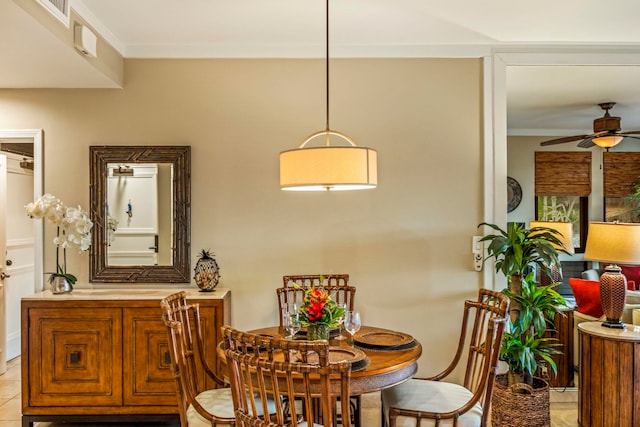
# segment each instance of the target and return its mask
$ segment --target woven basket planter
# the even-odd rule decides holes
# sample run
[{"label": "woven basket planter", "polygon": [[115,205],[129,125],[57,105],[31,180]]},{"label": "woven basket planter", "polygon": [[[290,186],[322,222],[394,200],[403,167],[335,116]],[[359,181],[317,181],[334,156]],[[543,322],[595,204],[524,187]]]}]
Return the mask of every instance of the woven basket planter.
[{"label": "woven basket planter", "polygon": [[507,375],[497,375],[493,391],[491,410],[491,427],[550,427],[550,391],[548,383],[540,378],[534,377],[533,387],[521,383],[507,386]]}]

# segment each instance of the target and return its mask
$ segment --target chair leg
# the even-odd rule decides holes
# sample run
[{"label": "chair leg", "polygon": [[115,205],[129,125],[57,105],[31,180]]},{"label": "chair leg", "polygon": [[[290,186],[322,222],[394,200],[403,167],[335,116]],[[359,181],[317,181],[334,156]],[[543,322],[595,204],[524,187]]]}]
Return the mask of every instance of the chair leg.
[{"label": "chair leg", "polygon": [[352,418],[352,423],[353,427],[361,427],[361,396],[355,396],[351,398],[350,402]]}]

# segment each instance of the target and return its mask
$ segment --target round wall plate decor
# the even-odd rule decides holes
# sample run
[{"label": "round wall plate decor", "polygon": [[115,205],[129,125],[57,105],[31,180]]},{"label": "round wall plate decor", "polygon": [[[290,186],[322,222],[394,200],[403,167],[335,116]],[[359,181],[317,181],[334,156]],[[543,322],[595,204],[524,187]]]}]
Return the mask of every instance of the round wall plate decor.
[{"label": "round wall plate decor", "polygon": [[522,197],[522,190],[520,185],[515,179],[511,177],[507,177],[507,199],[508,203],[507,208],[507,212],[511,212],[516,209],[519,205],[521,201]]}]

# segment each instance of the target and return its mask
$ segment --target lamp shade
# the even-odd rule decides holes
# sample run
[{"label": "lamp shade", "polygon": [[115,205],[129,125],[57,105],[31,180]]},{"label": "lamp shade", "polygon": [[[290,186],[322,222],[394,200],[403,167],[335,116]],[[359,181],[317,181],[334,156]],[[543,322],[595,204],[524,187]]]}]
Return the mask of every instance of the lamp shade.
[{"label": "lamp shade", "polygon": [[591,222],[589,226],[588,235],[584,257],[587,260],[597,261],[614,264],[640,264],[640,224],[622,223]]},{"label": "lamp shade", "polygon": [[614,136],[605,136],[592,139],[593,143],[602,148],[610,148],[617,145],[618,144],[622,141],[623,137],[624,136],[618,136],[612,135]]},{"label": "lamp shade", "polygon": [[377,152],[370,148],[354,146],[323,146],[319,147],[305,147],[280,152],[280,186],[282,190],[305,191],[338,190],[351,190],[375,188],[377,184]]},{"label": "lamp shade", "polygon": [[569,254],[574,254],[575,252],[573,241],[573,234],[572,223],[568,222],[540,221],[532,221],[530,224],[530,228],[543,227],[555,230],[559,233],[556,237],[562,242],[562,246],[553,245],[556,250],[563,249]]}]

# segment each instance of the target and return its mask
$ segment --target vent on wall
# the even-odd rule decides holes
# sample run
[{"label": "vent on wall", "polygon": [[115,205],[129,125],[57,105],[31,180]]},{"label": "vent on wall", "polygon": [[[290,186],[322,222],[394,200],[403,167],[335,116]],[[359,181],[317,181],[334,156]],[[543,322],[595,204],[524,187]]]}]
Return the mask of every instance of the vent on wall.
[{"label": "vent on wall", "polygon": [[66,26],[69,27],[69,0],[37,0],[39,3]]}]

